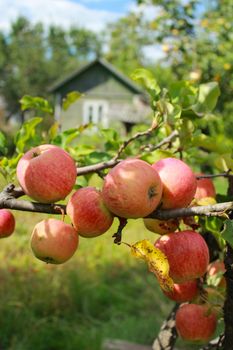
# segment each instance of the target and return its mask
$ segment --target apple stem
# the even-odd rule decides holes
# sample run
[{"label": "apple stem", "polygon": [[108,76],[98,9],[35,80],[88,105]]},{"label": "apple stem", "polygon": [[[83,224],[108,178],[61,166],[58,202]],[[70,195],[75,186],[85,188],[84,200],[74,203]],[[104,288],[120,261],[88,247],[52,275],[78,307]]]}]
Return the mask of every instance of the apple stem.
[{"label": "apple stem", "polygon": [[112,237],[115,238],[114,241],[115,244],[120,245],[121,243],[122,235],[122,231],[126,225],[127,223],[127,219],[120,217],[118,217],[119,221],[119,225],[117,231]]}]

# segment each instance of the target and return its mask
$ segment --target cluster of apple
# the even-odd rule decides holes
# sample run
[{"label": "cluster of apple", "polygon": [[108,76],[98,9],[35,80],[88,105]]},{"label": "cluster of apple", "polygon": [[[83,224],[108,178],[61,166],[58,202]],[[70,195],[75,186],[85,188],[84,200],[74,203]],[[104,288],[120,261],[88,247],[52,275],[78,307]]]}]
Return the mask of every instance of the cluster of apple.
[{"label": "cluster of apple", "polygon": [[[198,232],[191,230],[177,231],[179,220],[175,219],[164,221],[145,218],[159,206],[164,209],[182,208],[189,206],[194,198],[215,197],[215,190],[213,184],[209,179],[196,180],[196,176],[188,165],[179,159],[171,158],[165,158],[151,165],[137,158],[131,158],[122,161],[109,171],[104,180],[103,187],[101,191],[93,187],[85,187],[77,190],[70,197],[67,204],[67,213],[71,220],[72,225],[53,218],[43,220],[36,225],[31,235],[31,247],[34,254],[39,259],[48,263],[60,264],[68,260],[75,252],[79,243],[79,235],[87,238],[99,236],[104,233],[111,227],[114,217],[129,218],[144,218],[145,228],[162,235],[155,243],[155,247],[161,250],[167,257],[170,268],[170,276],[175,283],[173,291],[165,293],[168,297],[180,303],[189,302],[196,298],[199,292],[198,279],[203,277],[207,272],[209,264],[209,251],[206,242]],[[17,178],[26,195],[41,203],[54,203],[66,198],[71,192],[75,184],[77,173],[77,169],[75,163],[69,154],[57,146],[51,145],[42,145],[29,150],[20,160],[17,167]],[[205,302],[183,304],[177,312],[176,323],[178,332],[184,339],[193,340],[207,340],[213,335],[216,325],[216,314]],[[13,215],[3,208],[0,212],[0,237],[7,236],[13,232],[15,223]]]}]

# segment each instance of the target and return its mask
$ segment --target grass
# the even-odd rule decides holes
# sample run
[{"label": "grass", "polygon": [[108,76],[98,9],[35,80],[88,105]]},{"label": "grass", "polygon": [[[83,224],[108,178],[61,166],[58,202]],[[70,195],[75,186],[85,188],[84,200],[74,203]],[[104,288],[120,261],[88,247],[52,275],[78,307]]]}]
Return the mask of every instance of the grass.
[{"label": "grass", "polygon": [[[17,221],[16,231],[13,236],[1,241],[0,257],[1,261],[0,274],[0,349],[7,350],[91,350],[100,350],[103,338],[118,338],[145,344],[151,344],[158,331],[161,324],[172,306],[172,302],[168,301],[163,295],[153,274],[149,273],[145,264],[131,256],[129,247],[114,245],[112,237],[117,225],[106,234],[94,239],[87,239],[81,238],[79,249],[73,258],[63,265],[57,266],[44,264],[33,257],[29,245],[29,237],[34,224],[46,216],[42,214],[16,213]],[[154,241],[155,235],[145,230],[141,220],[130,221],[125,231],[124,240],[131,243],[146,237]]]}]

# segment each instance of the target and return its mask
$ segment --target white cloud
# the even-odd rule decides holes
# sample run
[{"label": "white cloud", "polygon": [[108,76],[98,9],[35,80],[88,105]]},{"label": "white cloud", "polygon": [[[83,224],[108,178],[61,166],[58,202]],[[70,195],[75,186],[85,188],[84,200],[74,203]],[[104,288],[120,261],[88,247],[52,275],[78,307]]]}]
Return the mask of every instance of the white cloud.
[{"label": "white cloud", "polygon": [[111,11],[91,9],[84,5],[73,2],[70,0],[0,0],[0,12],[1,16],[0,23],[0,30],[8,31],[10,27],[10,23],[16,19],[20,15],[24,16],[30,19],[33,23],[40,22],[47,26],[54,24],[67,28],[72,25],[81,26],[93,30],[97,32],[103,29],[107,23],[117,20],[121,14]]}]

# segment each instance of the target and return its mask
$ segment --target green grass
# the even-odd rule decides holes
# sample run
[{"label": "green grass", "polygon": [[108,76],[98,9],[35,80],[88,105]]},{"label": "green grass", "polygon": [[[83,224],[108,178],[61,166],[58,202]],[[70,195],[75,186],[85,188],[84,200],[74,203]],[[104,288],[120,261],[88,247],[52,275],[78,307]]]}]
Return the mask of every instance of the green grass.
[{"label": "green grass", "polygon": [[[16,213],[17,219],[17,226],[14,235],[6,239],[1,240],[0,257],[1,261],[0,274],[0,348],[4,350],[99,350],[104,338],[118,338],[145,344],[151,344],[158,331],[161,324],[171,308],[173,304],[164,297],[153,274],[148,271],[145,263],[131,256],[129,248],[123,245],[119,246],[113,244],[112,236],[117,226],[117,221],[109,233],[94,239],[80,239],[80,246],[74,257],[63,265],[48,265],[34,258],[29,247],[29,237],[34,224],[46,216],[44,214]],[[155,235],[145,230],[141,220],[131,220],[125,231],[123,240],[132,243],[145,237],[154,242]]]}]

